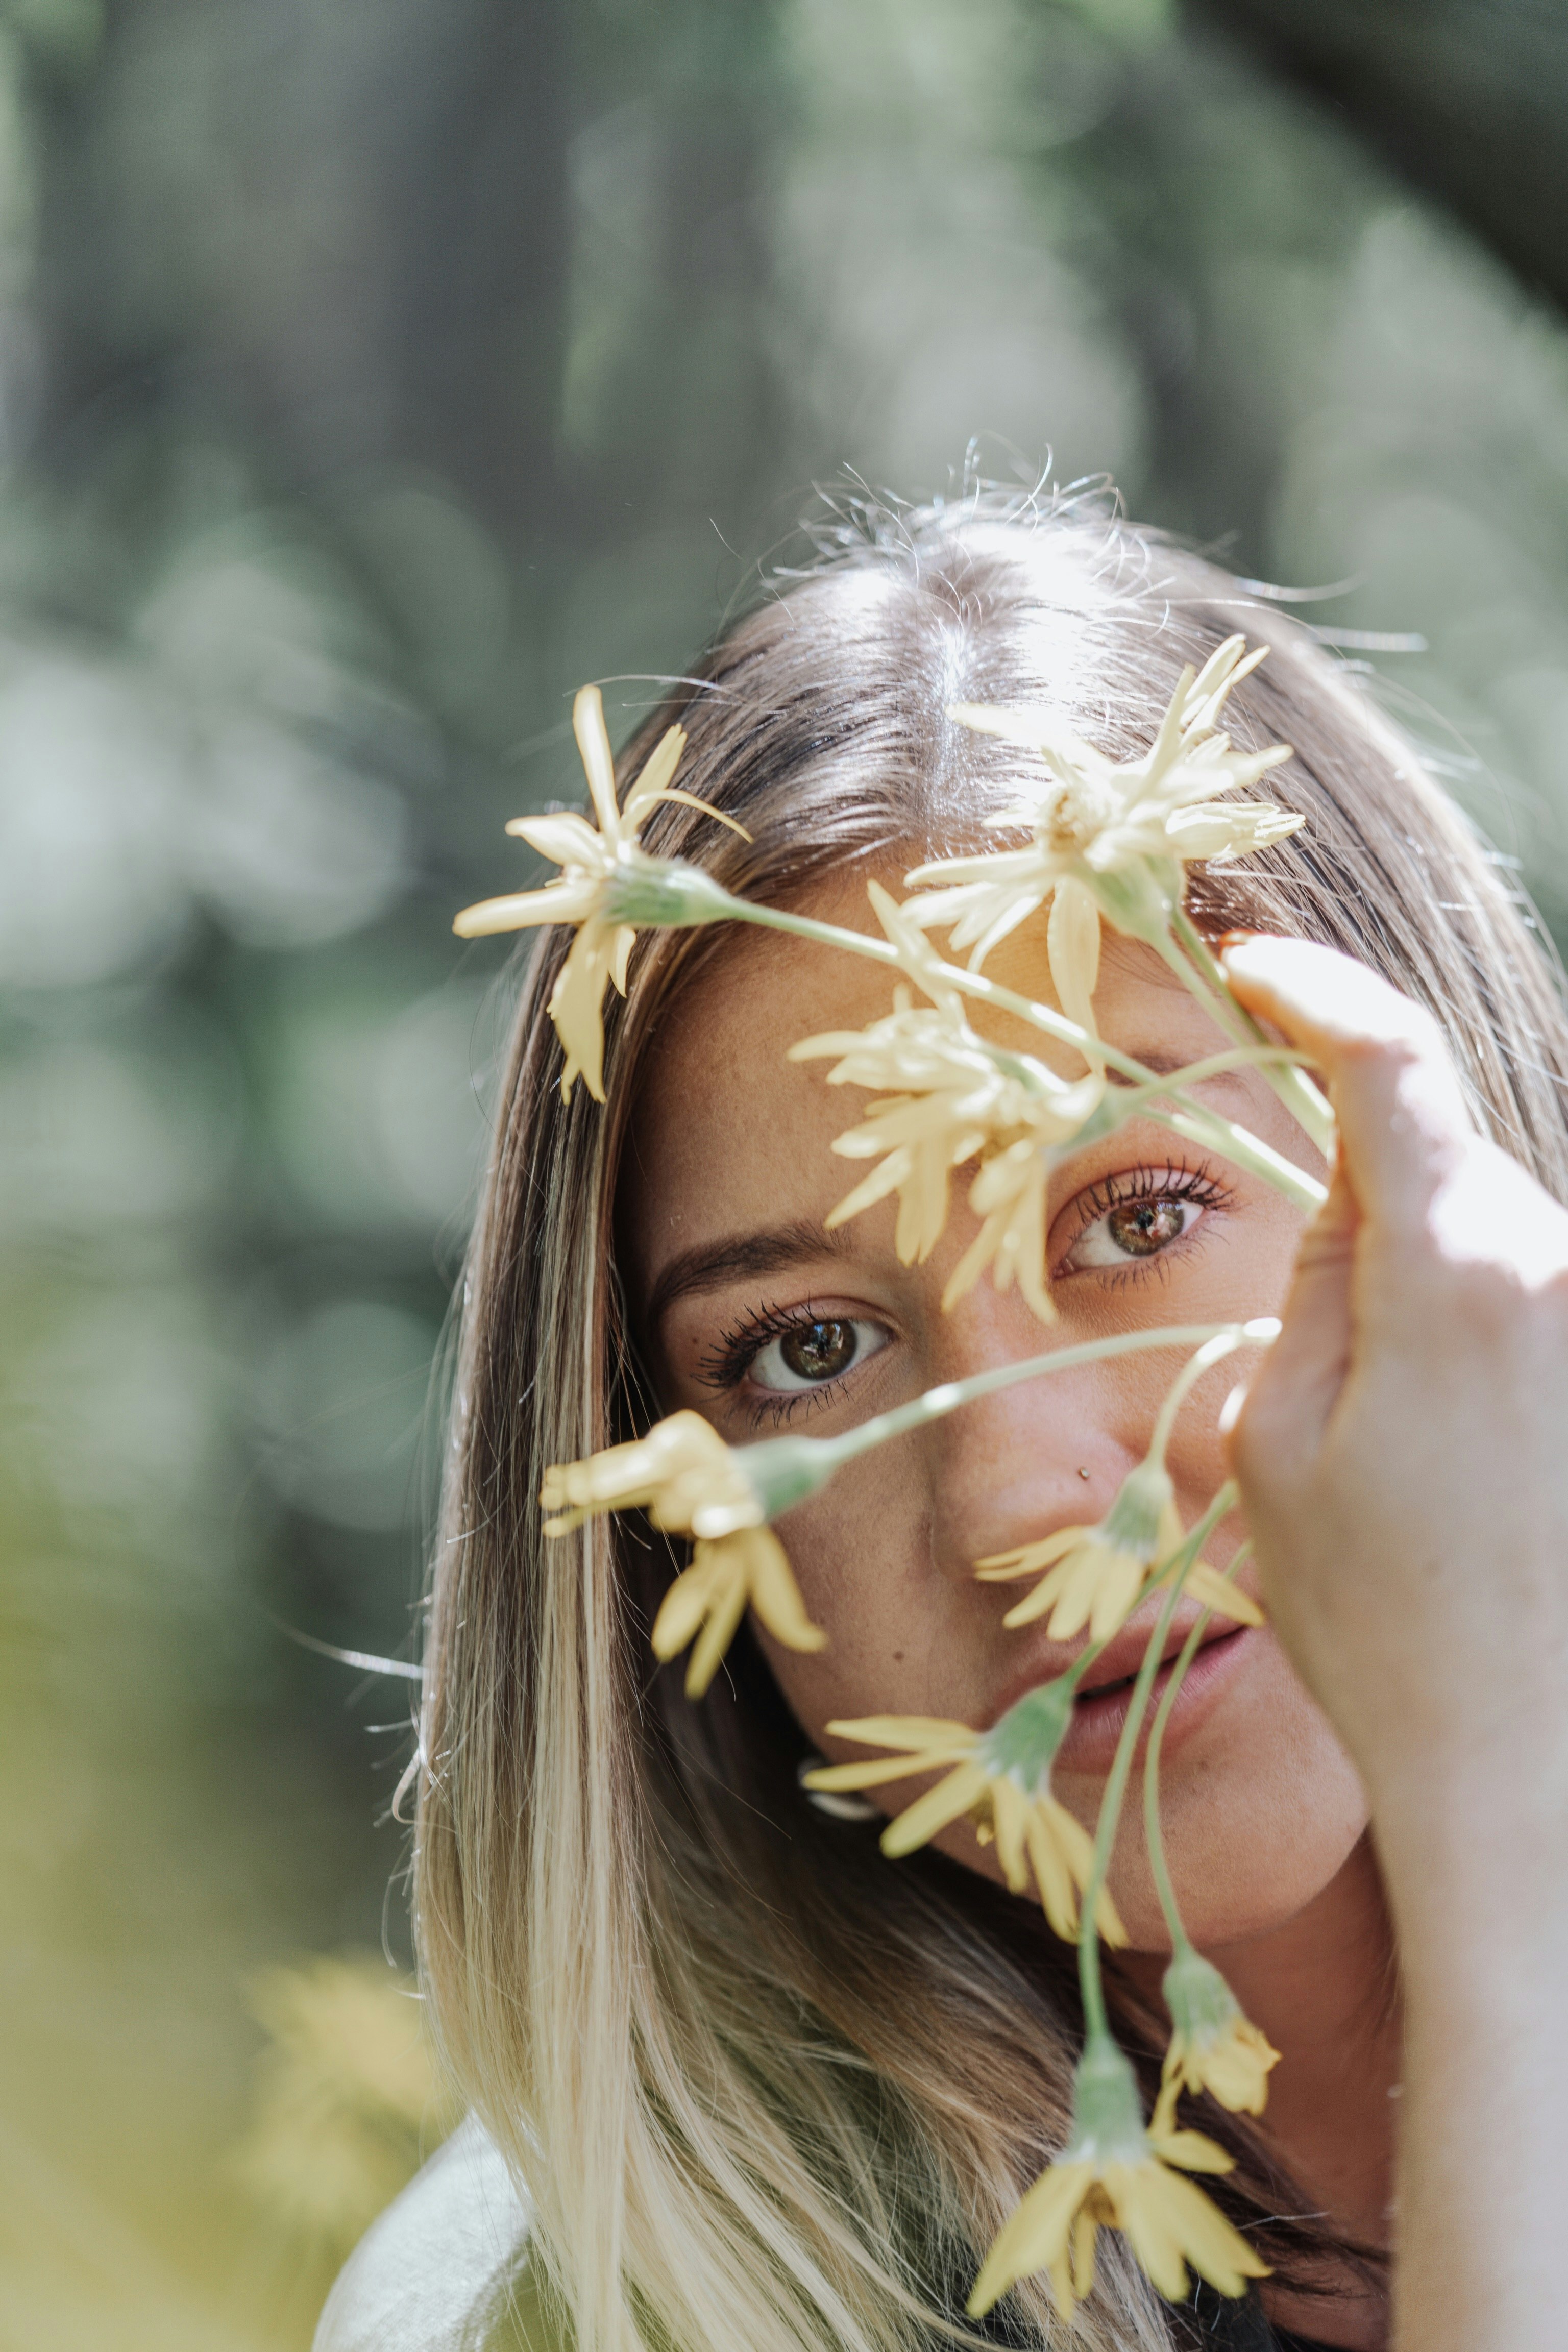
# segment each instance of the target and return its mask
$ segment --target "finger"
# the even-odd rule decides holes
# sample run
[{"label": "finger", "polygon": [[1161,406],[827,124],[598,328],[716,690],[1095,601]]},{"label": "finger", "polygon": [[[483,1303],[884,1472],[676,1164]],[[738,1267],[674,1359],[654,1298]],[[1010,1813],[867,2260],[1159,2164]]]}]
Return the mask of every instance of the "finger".
[{"label": "finger", "polygon": [[1352,1347],[1352,1286],[1360,1213],[1342,1167],[1337,1169],[1327,1199],[1303,1234],[1279,1337],[1268,1352],[1227,1440],[1230,1463],[1242,1486],[1244,1504],[1277,1475],[1302,1467],[1315,1455],[1349,1371]]},{"label": "finger", "polygon": [[1356,1202],[1367,1217],[1399,1233],[1418,1231],[1431,1201],[1475,1136],[1458,1076],[1431,1015],[1362,965],[1312,942],[1258,937],[1226,950],[1224,966],[1239,1002],[1310,1055],[1325,1077],[1339,1121],[1343,1171]]}]

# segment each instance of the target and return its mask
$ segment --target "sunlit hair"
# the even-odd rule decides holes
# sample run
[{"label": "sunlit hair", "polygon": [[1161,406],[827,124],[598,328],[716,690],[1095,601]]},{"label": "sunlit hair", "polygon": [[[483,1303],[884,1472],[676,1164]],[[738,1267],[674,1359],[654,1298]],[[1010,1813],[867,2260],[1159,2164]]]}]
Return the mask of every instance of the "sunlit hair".
[{"label": "sunlit hair", "polygon": [[[965,2334],[961,2303],[991,2237],[1064,2137],[1080,2022],[1070,1958],[1031,1907],[933,1853],[882,1865],[872,1829],[813,1811],[795,1781],[806,1744],[747,1636],[701,1704],[648,1659],[647,1629],[674,1563],[663,1538],[602,1519],[547,1546],[537,1502],[543,1470],[630,1434],[649,1415],[634,1312],[617,1275],[616,1188],[642,1059],[671,996],[736,942],[724,933],[639,934],[626,1003],[607,1009],[608,1107],[559,1094],[560,1051],[544,1008],[571,934],[545,933],[529,961],[465,1289],[449,1478],[433,1586],[416,1846],[418,1947],[435,2021],[451,2065],[531,2201],[537,2270],[579,2352],[646,2345],[668,2352],[887,2352]],[[1294,744],[1267,791],[1309,822],[1234,874],[1196,871],[1193,906],[1205,926],[1300,933],[1348,951],[1434,1009],[1450,1040],[1479,1122],[1562,1198],[1568,1191],[1563,1086],[1568,1046],[1555,981],[1506,877],[1363,688],[1300,627],[1218,571],[1093,505],[982,500],[847,527],[813,569],[779,580],[647,717],[623,761],[634,769],[669,722],[689,730],[682,785],[745,823],[751,846],[687,807],[664,806],[645,829],[650,850],[693,858],[752,897],[807,897],[821,879],[952,849],[1017,785],[1028,756],[952,724],[950,703],[1050,701],[1115,757],[1144,749],[1179,675],[1238,630],[1275,649],[1229,706],[1241,745]],[[1301,2210],[1242,2120],[1205,2120],[1241,2159],[1220,2198],[1268,2258],[1310,2273],[1314,2226],[1269,2217]],[[1174,2323],[1119,2244],[1103,2241],[1101,2284],[1076,2325],[1085,2352],[1175,2343]],[[1062,2344],[1066,2334],[1038,2281],[1016,2294],[1016,2344]],[[1163,2032],[1123,2000],[1130,2048],[1158,2053]]]}]

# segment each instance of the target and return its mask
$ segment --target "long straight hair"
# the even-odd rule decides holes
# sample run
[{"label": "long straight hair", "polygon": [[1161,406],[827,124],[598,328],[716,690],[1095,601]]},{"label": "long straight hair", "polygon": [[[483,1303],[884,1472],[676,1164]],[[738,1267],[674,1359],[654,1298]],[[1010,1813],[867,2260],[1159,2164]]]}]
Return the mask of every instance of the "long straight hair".
[{"label": "long straight hair", "polygon": [[[626,999],[606,1012],[608,1106],[559,1095],[560,1054],[544,1010],[568,938],[550,931],[527,959],[490,1168],[464,1282],[449,1472],[431,1595],[416,1848],[416,1933],[432,2016],[458,2083],[507,2157],[531,2208],[535,2273],[577,2352],[900,2352],[963,2336],[963,2293],[1017,2193],[1063,2144],[1081,2024],[1071,1958],[1034,1910],[934,1853],[881,1865],[872,1828],[822,1817],[797,1790],[805,1739],[746,1633],[702,1703],[650,1662],[647,1630],[677,1559],[638,1522],[595,1523],[546,1545],[537,1499],[544,1468],[627,1436],[654,1413],[616,1265],[616,1189],[639,1071],[662,1013],[724,945],[713,933],[639,935]],[[1356,956],[1434,1010],[1450,1040],[1479,1123],[1561,1197],[1568,1189],[1564,1021],[1554,976],[1507,878],[1363,689],[1301,629],[1218,571],[1098,506],[988,500],[879,519],[771,590],[658,705],[623,755],[624,776],[672,721],[688,729],[682,785],[745,824],[749,845],[689,808],[662,807],[644,839],[761,899],[795,899],[856,866],[965,846],[1024,778],[1026,756],[952,725],[952,701],[1050,701],[1113,756],[1145,748],[1179,674],[1238,629],[1275,649],[1229,705],[1238,740],[1295,746],[1267,791],[1308,818],[1300,833],[1238,868],[1194,875],[1199,921],[1309,936]],[[1306,2278],[1330,2241],[1308,2221],[1251,2127],[1215,2110],[1205,2123],[1239,2158],[1218,2194],[1268,2258]],[[1074,2339],[1089,2352],[1169,2346],[1176,2323],[1112,2236]],[[1043,2284],[1024,2283],[981,2339],[1039,2347],[1066,2339]],[[1152,2081],[1160,2024],[1125,2000],[1123,2029]]]}]

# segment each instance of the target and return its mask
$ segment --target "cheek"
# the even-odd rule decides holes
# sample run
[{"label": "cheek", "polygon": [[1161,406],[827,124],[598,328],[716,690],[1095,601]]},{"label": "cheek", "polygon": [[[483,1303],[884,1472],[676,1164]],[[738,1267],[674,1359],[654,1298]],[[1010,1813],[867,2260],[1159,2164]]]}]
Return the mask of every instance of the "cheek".
[{"label": "cheek", "polygon": [[988,1625],[996,1613],[994,1595],[972,1579],[943,1576],[934,1559],[928,1488],[915,1465],[895,1447],[858,1465],[856,1472],[807,1505],[783,1516],[779,1528],[810,1614],[829,1636],[826,1649],[807,1655],[783,1649],[752,1623],[784,1698],[812,1742],[847,1759],[866,1751],[820,1738],[826,1721],[889,1713],[921,1714],[978,1721],[987,1703]]}]

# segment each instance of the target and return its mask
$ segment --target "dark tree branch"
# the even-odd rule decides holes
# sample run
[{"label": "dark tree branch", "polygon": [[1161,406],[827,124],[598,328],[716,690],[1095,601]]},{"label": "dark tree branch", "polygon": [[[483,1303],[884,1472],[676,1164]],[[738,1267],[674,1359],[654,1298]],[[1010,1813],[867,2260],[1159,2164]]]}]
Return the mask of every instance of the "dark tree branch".
[{"label": "dark tree branch", "polygon": [[1443,202],[1526,282],[1568,310],[1568,8],[1563,0],[1188,0],[1191,19],[1221,28],[1293,84],[1332,106],[1359,135],[1420,189]]}]

